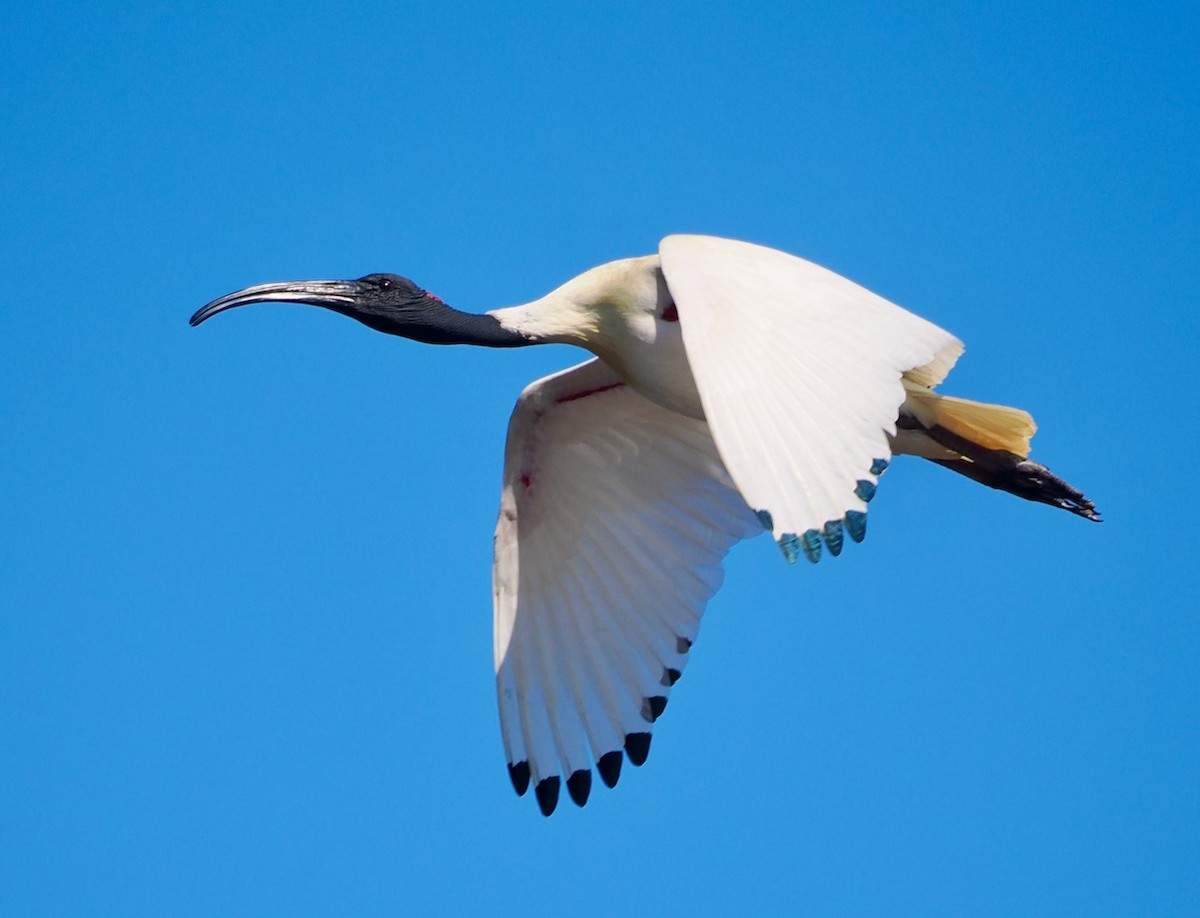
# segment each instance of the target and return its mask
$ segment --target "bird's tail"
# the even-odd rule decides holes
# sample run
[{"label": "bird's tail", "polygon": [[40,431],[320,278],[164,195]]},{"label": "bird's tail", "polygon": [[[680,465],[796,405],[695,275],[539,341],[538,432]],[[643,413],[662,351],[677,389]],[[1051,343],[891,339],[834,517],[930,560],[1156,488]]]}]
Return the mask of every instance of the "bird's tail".
[{"label": "bird's tail", "polygon": [[894,451],[920,455],[983,484],[1034,501],[1050,504],[1094,521],[1101,519],[1092,501],[1044,466],[1028,459],[1031,439],[1037,428],[1031,416],[1020,409],[940,395],[905,379],[906,399],[897,422],[898,431],[893,443]]}]

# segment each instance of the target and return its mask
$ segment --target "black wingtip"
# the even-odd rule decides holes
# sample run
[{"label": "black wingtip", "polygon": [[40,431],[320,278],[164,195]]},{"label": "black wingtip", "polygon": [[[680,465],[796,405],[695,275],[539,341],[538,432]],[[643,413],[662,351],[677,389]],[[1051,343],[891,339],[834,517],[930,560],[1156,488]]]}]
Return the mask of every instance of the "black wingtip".
[{"label": "black wingtip", "polygon": [[604,784],[611,789],[617,785],[622,767],[623,755],[620,750],[614,750],[601,756],[597,762],[597,769]]},{"label": "black wingtip", "polygon": [[522,796],[527,792],[530,781],[530,770],[528,761],[523,761],[513,764],[511,762],[508,766],[509,777],[518,796]]},{"label": "black wingtip", "polygon": [[586,804],[589,796],[592,782],[592,775],[590,769],[576,770],[566,781],[569,796],[577,806],[582,807]]},{"label": "black wingtip", "polygon": [[647,732],[626,734],[624,747],[626,755],[634,766],[640,766],[647,760],[651,739],[651,734]]},{"label": "black wingtip", "polygon": [[661,680],[661,684],[667,687],[673,686],[681,677],[681,671],[673,668],[665,668]]},{"label": "black wingtip", "polygon": [[557,805],[560,789],[560,777],[556,775],[544,779],[535,786],[535,793],[539,807],[543,815],[548,817],[553,813]]},{"label": "black wingtip", "polygon": [[643,717],[647,722],[652,723],[656,721],[664,711],[667,704],[667,698],[664,696],[651,696],[643,699],[643,703],[641,711]]}]

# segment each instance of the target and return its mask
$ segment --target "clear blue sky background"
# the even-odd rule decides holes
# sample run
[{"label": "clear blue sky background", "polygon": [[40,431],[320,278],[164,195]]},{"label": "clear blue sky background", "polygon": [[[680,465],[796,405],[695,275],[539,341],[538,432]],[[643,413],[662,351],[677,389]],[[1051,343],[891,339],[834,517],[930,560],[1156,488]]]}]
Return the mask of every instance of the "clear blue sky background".
[{"label": "clear blue sky background", "polygon": [[[732,913],[743,908],[823,914],[1181,914],[1200,897],[1200,634],[1194,528],[1200,207],[1198,24],[1195,4],[837,4],[816,12],[797,4],[482,4],[439,1],[413,4],[10,4],[0,38],[0,747],[0,913],[25,914],[447,913]],[[219,293],[266,280],[398,271],[472,311],[527,300],[601,260],[651,252],[664,233],[715,233],[774,245],[821,262],[948,327],[968,343],[950,391],[1028,407],[1041,423],[1034,454],[1093,496],[1109,520],[1101,526],[1001,495],[913,459],[896,464],[880,488],[867,541],[831,564],[787,566],[766,538],[740,545],[646,766],[547,821],[510,791],[499,742],[491,667],[490,552],[506,418],[523,384],[580,358],[568,349],[435,349],[380,335],[323,310],[259,306],[189,330],[188,314]]]}]

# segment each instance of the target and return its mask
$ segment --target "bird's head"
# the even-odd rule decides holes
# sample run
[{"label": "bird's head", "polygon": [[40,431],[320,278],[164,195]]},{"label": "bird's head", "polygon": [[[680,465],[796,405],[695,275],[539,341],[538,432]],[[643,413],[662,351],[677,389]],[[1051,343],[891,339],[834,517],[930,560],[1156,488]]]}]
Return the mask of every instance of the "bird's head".
[{"label": "bird's head", "polygon": [[252,286],[218,298],[200,309],[190,318],[190,325],[196,326],[218,313],[240,306],[266,302],[284,302],[320,306],[353,318],[376,330],[422,341],[431,340],[431,333],[439,326],[438,315],[451,310],[443,302],[408,279],[395,274],[375,273],[353,280],[322,280],[279,282]]}]

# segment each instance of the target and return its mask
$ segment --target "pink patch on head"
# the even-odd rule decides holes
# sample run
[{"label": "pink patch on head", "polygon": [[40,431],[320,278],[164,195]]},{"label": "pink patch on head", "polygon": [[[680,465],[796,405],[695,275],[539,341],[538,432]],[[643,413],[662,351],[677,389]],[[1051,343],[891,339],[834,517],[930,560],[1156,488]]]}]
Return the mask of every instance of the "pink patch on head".
[{"label": "pink patch on head", "polygon": [[676,305],[672,302],[664,309],[661,318],[664,322],[674,323],[679,321],[678,311]]},{"label": "pink patch on head", "polygon": [[436,301],[440,303],[444,303],[444,301],[438,296],[429,291],[425,291],[426,295]]}]

